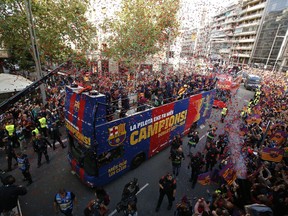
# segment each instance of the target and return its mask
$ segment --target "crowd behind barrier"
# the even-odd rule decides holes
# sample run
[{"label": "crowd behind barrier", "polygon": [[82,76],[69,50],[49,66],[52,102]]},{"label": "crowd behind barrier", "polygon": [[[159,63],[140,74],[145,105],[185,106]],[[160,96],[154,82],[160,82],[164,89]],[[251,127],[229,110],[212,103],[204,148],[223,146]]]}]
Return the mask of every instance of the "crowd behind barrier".
[{"label": "crowd behind barrier", "polygon": [[[255,206],[251,204],[257,204],[268,212],[273,211],[274,215],[285,215],[288,211],[288,163],[287,158],[288,110],[287,79],[281,74],[256,69],[252,69],[248,72],[261,76],[263,80],[261,88],[256,90],[254,97],[237,116],[242,119],[241,130],[239,134],[242,138],[241,154],[245,160],[245,167],[248,174],[243,178],[236,178],[230,182],[218,173],[218,178],[212,179],[219,184],[219,189],[212,193],[208,192],[208,199],[199,198],[193,206],[185,195],[177,207],[178,216],[185,214],[179,214],[181,208],[189,207],[191,214],[198,215],[245,215],[248,211],[250,215],[258,215],[252,212]],[[165,77],[163,73],[158,73],[156,77],[148,73],[137,78],[135,92],[126,80],[115,80],[82,71],[77,76],[75,72],[66,76],[54,76],[46,83],[47,103],[43,105],[39,93],[29,95],[24,99],[15,104],[11,109],[1,115],[0,141],[2,146],[9,152],[18,148],[22,151],[31,147],[35,130],[39,129],[39,133],[46,137],[52,134],[51,130],[59,128],[64,122],[64,103],[65,85],[70,85],[75,82],[84,88],[96,90],[106,96],[107,104],[107,121],[113,120],[118,110],[119,117],[124,117],[131,108],[135,108],[136,112],[145,110],[150,107],[155,107],[198,93],[215,88],[216,81],[215,74],[211,73],[204,75],[194,73],[177,76]],[[204,153],[191,151],[189,164],[192,170],[191,180],[193,188],[197,181],[201,184],[199,175],[215,171],[217,167],[221,170],[232,160],[229,148],[232,144],[229,141],[229,134],[216,135],[217,125],[214,125],[209,132]],[[183,148],[181,139],[176,139],[172,144],[170,157],[175,159],[175,154],[184,152],[178,149]],[[15,125],[15,131],[10,137],[6,125]],[[137,93],[137,101],[134,105],[129,99],[132,93]],[[45,125],[49,133],[43,132],[41,118],[46,118]],[[191,128],[191,134],[198,129]],[[12,143],[12,148],[8,147],[7,143]],[[11,170],[8,160],[8,167],[7,171]],[[229,120],[225,119],[224,124]],[[12,154],[10,164],[13,158]]]}]

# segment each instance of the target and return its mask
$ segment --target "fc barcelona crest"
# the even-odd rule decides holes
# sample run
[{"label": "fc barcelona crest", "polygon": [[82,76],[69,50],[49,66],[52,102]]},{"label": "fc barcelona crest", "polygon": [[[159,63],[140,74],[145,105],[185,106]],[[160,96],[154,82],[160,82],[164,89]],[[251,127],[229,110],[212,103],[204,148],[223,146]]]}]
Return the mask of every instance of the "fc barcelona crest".
[{"label": "fc barcelona crest", "polygon": [[109,145],[113,146],[117,146],[124,142],[124,141],[126,138],[126,132],[127,134],[125,127],[125,123],[124,123],[122,124],[121,124],[114,126],[110,128],[108,128],[109,137],[108,138]]},{"label": "fc barcelona crest", "polygon": [[77,113],[80,107],[80,102],[79,101],[75,101],[74,108],[74,109]]}]

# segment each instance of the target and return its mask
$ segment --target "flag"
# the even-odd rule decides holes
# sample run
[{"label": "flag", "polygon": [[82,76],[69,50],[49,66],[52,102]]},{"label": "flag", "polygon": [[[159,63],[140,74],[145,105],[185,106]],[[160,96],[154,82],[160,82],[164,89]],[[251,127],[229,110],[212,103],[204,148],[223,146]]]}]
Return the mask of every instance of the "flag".
[{"label": "flag", "polygon": [[207,172],[205,173],[199,174],[197,180],[199,184],[204,185],[210,185],[211,181],[211,177],[210,176],[211,172]]},{"label": "flag", "polygon": [[274,132],[271,136],[271,140],[273,141],[278,145],[282,145],[284,143],[287,136],[287,133],[286,132],[281,130],[278,130]]},{"label": "flag", "polygon": [[248,124],[252,124],[255,123],[259,124],[261,121],[261,116],[257,114],[256,114],[249,116],[246,120]]},{"label": "flag", "polygon": [[231,163],[229,163],[221,169],[219,173],[219,176],[222,176],[224,180],[229,184],[227,185],[231,185],[236,179],[237,177],[236,173],[237,175],[236,169],[235,171],[233,164]]},{"label": "flag", "polygon": [[284,153],[284,150],[283,149],[273,148],[264,148],[261,153],[261,159],[263,160],[275,162],[279,162],[282,161]]}]

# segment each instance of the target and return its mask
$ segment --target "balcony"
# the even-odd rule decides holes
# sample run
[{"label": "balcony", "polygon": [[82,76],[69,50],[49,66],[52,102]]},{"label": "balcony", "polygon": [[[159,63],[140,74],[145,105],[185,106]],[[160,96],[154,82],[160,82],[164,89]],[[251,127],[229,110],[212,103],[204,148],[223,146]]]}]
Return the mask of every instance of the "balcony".
[{"label": "balcony", "polygon": [[221,49],[220,48],[219,53],[223,54],[230,53],[232,51],[229,49]]},{"label": "balcony", "polygon": [[252,5],[256,3],[258,3],[262,0],[244,0],[243,4],[244,6],[244,7],[248,5]]},{"label": "balcony", "polygon": [[242,39],[236,40],[236,42],[241,43],[253,43],[255,40],[255,38],[252,38],[248,39]]},{"label": "balcony", "polygon": [[239,22],[246,20],[248,20],[260,18],[262,17],[262,12],[260,13],[254,14],[246,16],[243,16],[243,17],[239,19]]},{"label": "balcony", "polygon": [[252,50],[253,47],[251,46],[240,46],[242,47],[236,46],[238,47],[234,47],[233,50]]},{"label": "balcony", "polygon": [[220,17],[216,19],[215,18],[215,22],[218,22],[226,19],[226,16],[224,15]]},{"label": "balcony", "polygon": [[242,53],[237,54],[236,52],[236,54],[232,54],[233,57],[237,57],[238,59],[238,57],[249,58],[251,53],[247,54],[249,53],[244,54]]},{"label": "balcony", "polygon": [[254,11],[265,8],[266,2],[250,7],[248,5],[248,8],[247,8],[243,10],[242,10],[240,14],[241,14]]},{"label": "balcony", "polygon": [[235,28],[231,25],[227,25],[221,30],[226,31],[231,30]]},{"label": "balcony", "polygon": [[255,31],[249,31],[245,32],[235,33],[234,36],[240,36],[251,35],[255,35],[258,33]]},{"label": "balcony", "polygon": [[241,24],[238,26],[236,27],[238,28],[251,27],[252,26],[259,25],[260,21],[256,21],[258,22],[250,22]]}]

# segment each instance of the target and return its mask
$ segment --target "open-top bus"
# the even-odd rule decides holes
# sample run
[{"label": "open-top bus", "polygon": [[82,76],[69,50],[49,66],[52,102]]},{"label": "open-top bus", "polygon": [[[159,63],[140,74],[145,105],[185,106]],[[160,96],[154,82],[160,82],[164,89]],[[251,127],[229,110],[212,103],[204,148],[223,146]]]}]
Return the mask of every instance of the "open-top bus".
[{"label": "open-top bus", "polygon": [[196,122],[198,126],[202,125],[210,116],[214,99],[215,90],[208,91],[166,104],[159,107],[154,107],[140,112],[136,112],[123,118],[113,120],[108,122],[106,119],[106,97],[102,94],[93,95],[86,92],[79,94],[81,87],[73,88],[67,85],[66,90],[65,113],[66,126],[68,133],[69,150],[68,155],[68,159],[73,170],[83,183],[91,187],[101,186],[122,175],[129,170],[138,167],[145,160],[156,154],[168,146],[176,135],[182,136],[187,134],[192,124]]}]

